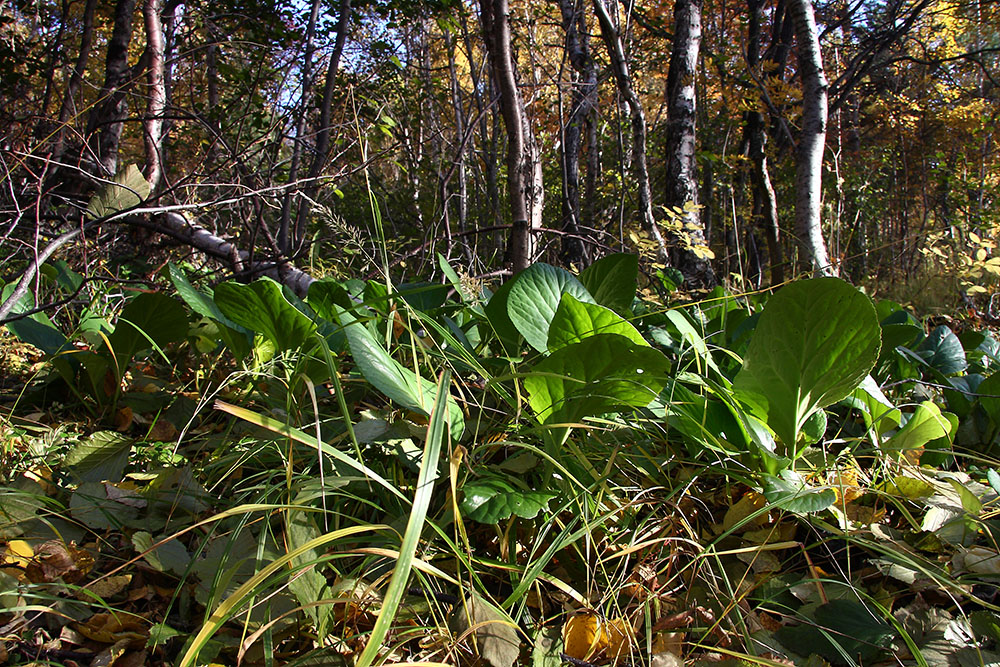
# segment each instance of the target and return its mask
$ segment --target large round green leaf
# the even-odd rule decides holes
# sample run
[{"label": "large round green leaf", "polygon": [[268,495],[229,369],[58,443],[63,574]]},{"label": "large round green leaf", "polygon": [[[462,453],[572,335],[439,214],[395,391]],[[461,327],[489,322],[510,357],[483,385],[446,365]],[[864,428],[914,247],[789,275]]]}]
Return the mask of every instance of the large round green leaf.
[{"label": "large round green leaf", "polygon": [[635,327],[613,311],[600,305],[578,301],[571,293],[564,293],[550,324],[547,347],[550,352],[597,334],[616,334],[624,336],[638,345],[649,346]]},{"label": "large round green leaf", "polygon": [[537,263],[524,270],[516,277],[507,297],[507,309],[510,320],[531,346],[541,353],[547,350],[549,327],[564,293],[569,293],[581,301],[594,303],[594,299],[579,280],[567,271],[542,263]]},{"label": "large round green leaf", "polygon": [[880,329],[874,306],[869,298],[842,280],[835,278],[819,278],[791,284],[781,290],[767,304],[758,323],[743,365],[733,384],[738,398],[760,414],[789,449],[794,449],[797,436],[806,419],[815,411],[847,397],[864,379],[876,362],[880,347]]},{"label": "large round green leaf", "polygon": [[280,285],[270,278],[263,278],[249,285],[232,282],[223,283],[217,286],[214,293],[214,299],[222,313],[234,322],[250,330],[260,333],[280,351],[299,349],[316,330],[316,325],[285,298]]},{"label": "large round green leaf", "polygon": [[525,387],[529,393],[529,403],[541,423],[576,422],[586,416],[594,416],[626,407],[634,408],[648,405],[659,393],[665,385],[670,363],[660,351],[650,347],[638,345],[624,336],[613,334],[598,334],[562,348],[540,362],[524,380]]},{"label": "large round green leaf", "polygon": [[583,285],[599,304],[620,312],[625,312],[630,309],[636,293],[638,272],[638,255],[619,253],[606,256],[593,263],[579,274],[579,279]]}]

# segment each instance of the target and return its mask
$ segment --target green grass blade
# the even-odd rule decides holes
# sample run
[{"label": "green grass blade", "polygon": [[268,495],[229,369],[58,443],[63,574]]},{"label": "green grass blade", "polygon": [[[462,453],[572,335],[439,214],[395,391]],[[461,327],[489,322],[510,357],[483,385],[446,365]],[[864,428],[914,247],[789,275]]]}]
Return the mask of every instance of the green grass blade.
[{"label": "green grass blade", "polygon": [[226,403],[222,401],[216,401],[215,408],[261,427],[290,438],[307,446],[317,448],[324,453],[353,468],[379,484],[401,499],[408,502],[407,498],[394,486],[373,470],[346,455],[338,450],[295,428],[275,419],[270,418],[250,410]]},{"label": "green grass blade", "polygon": [[241,585],[225,600],[219,605],[193,639],[187,651],[179,662],[179,667],[189,667],[194,664],[201,649],[210,638],[237,610],[244,601],[255,594],[257,588],[273,574],[301,555],[339,539],[359,533],[391,529],[388,525],[374,524],[348,527],[319,536],[274,560]]},{"label": "green grass blade", "polygon": [[448,433],[446,426],[451,375],[449,370],[445,370],[440,380],[428,428],[428,433],[420,468],[412,508],[399,551],[399,556],[383,600],[383,604],[366,646],[357,662],[355,667],[369,667],[374,662],[395,618],[396,612],[404,596],[427,513],[432,499],[434,483],[437,477],[438,462],[443,445]]}]

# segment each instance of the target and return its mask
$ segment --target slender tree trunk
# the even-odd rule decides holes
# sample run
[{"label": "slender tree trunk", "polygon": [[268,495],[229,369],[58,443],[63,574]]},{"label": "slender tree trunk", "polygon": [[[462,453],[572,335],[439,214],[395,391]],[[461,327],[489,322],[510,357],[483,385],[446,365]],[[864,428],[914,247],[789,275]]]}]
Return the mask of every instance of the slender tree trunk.
[{"label": "slender tree trunk", "polygon": [[821,218],[822,172],[827,120],[827,98],[828,86],[824,73],[817,29],[811,0],[787,0],[795,26],[798,58],[803,88],[803,103],[802,126],[797,150],[795,224],[797,238],[814,271],[823,275],[836,275],[837,271],[830,261],[822,233]]},{"label": "slender tree trunk", "polygon": [[314,37],[320,4],[320,0],[313,0],[306,31],[304,57],[302,64],[302,87],[300,101],[296,112],[293,145],[288,178],[289,188],[284,197],[277,240],[279,252],[287,256],[294,251],[298,239],[292,239],[291,219],[292,201],[299,196],[295,183],[298,179],[302,149],[302,144],[306,130],[306,117],[312,90],[312,61],[314,50]]},{"label": "slender tree trunk", "polygon": [[98,102],[92,110],[88,124],[88,133],[92,155],[96,156],[99,175],[109,177],[116,173],[118,165],[118,151],[125,118],[127,114],[126,88],[129,83],[128,51],[131,40],[133,16],[136,0],[117,0],[115,7],[114,24],[106,56],[104,83],[99,93]]},{"label": "slender tree trunk", "polygon": [[500,100],[500,106],[508,139],[508,193],[512,223],[508,249],[508,258],[515,273],[530,265],[535,252],[534,230],[541,228],[544,193],[540,157],[521,94],[516,81],[508,16],[509,8],[507,0],[480,0],[482,27]]},{"label": "slender tree trunk", "polygon": [[698,287],[710,287],[716,284],[714,272],[706,255],[707,245],[698,209],[698,193],[696,171],[696,70],[701,40],[701,0],[677,0],[675,4],[673,44],[668,75],[668,133],[666,145],[666,206],[680,210],[681,229],[676,232],[671,248],[671,263],[681,271],[690,285]]},{"label": "slender tree trunk", "polygon": [[306,219],[308,215],[311,200],[315,199],[320,186],[318,178],[329,161],[333,101],[340,61],[344,50],[352,9],[351,0],[340,0],[334,47],[327,65],[326,78],[323,91],[323,97],[319,111],[319,126],[316,139],[315,154],[308,173],[309,181],[305,188],[306,196],[300,202],[296,219],[295,230],[296,238],[301,238],[304,233]]},{"label": "slender tree trunk", "polygon": [[[49,104],[53,93],[56,71],[61,68],[61,64],[57,65],[57,61],[63,50],[63,39],[66,29],[70,5],[69,0],[63,0],[57,33],[54,39],[49,46],[49,57],[45,69],[48,73],[45,79],[45,86],[40,109],[40,116],[44,118],[48,117]],[[36,131],[42,130],[44,124],[36,125]]]},{"label": "slender tree trunk", "polygon": [[[457,150],[441,179],[440,192],[442,212],[447,239],[446,249],[450,257],[452,246],[450,215],[451,199],[455,199],[458,229],[462,231],[466,230],[468,213],[466,159],[466,146],[471,136],[467,137],[467,121],[456,62],[456,47],[454,37],[446,30],[444,37],[448,60],[450,98],[455,121],[455,143]],[[458,191],[456,195],[452,196],[449,184],[452,175],[457,175]],[[467,261],[471,262],[473,258],[469,244],[463,244]]]},{"label": "slender tree trunk", "polygon": [[572,69],[570,80],[572,89],[570,110],[562,132],[562,149],[561,153],[564,181],[563,204],[563,231],[567,233],[562,242],[562,254],[564,262],[584,265],[590,262],[588,249],[582,237],[580,194],[580,155],[582,143],[582,132],[596,104],[596,90],[597,82],[596,67],[590,54],[583,0],[559,0],[565,39],[565,47]]},{"label": "slender tree trunk", "polygon": [[155,192],[159,185],[163,174],[163,117],[166,101],[166,93],[164,79],[164,62],[165,44],[161,16],[162,0],[144,0],[143,14],[145,23],[148,59],[147,83],[148,81],[146,116],[143,123],[144,129],[145,165],[144,176],[150,184],[151,192]]},{"label": "slender tree trunk", "polygon": [[207,107],[205,111],[206,121],[214,135],[209,146],[207,156],[208,166],[213,167],[220,158],[222,146],[219,101],[220,101],[218,85],[219,79],[219,72],[218,67],[220,47],[220,36],[213,20],[209,17],[206,21],[209,42],[206,51]]},{"label": "slender tree trunk", "polygon": [[603,39],[607,48],[612,68],[620,94],[628,108],[631,121],[632,137],[632,155],[631,165],[638,190],[639,206],[644,226],[653,236],[659,245],[661,258],[667,260],[667,246],[653,213],[646,155],[646,121],[640,101],[632,86],[627,63],[620,37],[603,0],[593,0],[593,4]]},{"label": "slender tree trunk", "polygon": [[57,133],[55,137],[52,153],[54,162],[60,162],[64,156],[66,131],[70,122],[77,114],[76,101],[79,94],[89,58],[94,36],[94,17],[97,4],[97,0],[87,0],[84,10],[80,49],[72,74],[66,88],[62,103],[60,108]]},{"label": "slender tree trunk", "polygon": [[[772,285],[778,285],[784,282],[784,261],[780,244],[776,197],[770,179],[765,147],[767,139],[763,113],[756,108],[748,112],[747,117],[748,152],[753,172],[753,188],[755,219],[760,221],[767,242]],[[749,14],[747,48],[747,64],[751,71],[757,72],[759,61],[761,12],[763,0],[748,0],[748,10]]]}]

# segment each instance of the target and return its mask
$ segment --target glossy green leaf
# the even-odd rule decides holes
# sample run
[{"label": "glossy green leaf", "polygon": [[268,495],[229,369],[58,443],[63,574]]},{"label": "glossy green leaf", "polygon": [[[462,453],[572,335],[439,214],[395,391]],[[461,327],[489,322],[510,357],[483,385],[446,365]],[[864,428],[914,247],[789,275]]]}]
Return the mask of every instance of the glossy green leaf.
[{"label": "glossy green leaf", "polygon": [[920,448],[934,440],[947,436],[950,430],[949,421],[944,417],[936,404],[930,401],[925,401],[919,405],[904,427],[882,444],[882,449],[886,451],[902,451]]},{"label": "glossy green leaf", "polygon": [[874,308],[869,298],[842,280],[835,278],[819,278],[790,284],[777,293],[767,304],[755,331],[742,368],[735,378],[734,389],[738,398],[760,413],[788,448],[793,450],[802,425],[813,412],[845,398],[863,381],[877,360],[880,346],[880,330]]},{"label": "glossy green leaf", "polygon": [[523,382],[529,394],[529,402],[541,423],[578,422],[582,417],[597,415],[625,407],[636,408],[648,405],[665,386],[670,366],[669,362],[661,352],[650,347],[638,345],[626,337],[614,334],[598,334],[562,348],[537,364]]},{"label": "glossy green leaf", "polygon": [[109,342],[117,363],[116,371],[119,377],[123,376],[134,355],[141,350],[159,348],[184,338],[188,332],[187,311],[176,299],[161,293],[140,293],[127,304],[120,314],[114,330],[109,337]]},{"label": "glossy green leaf", "polygon": [[218,306],[212,296],[197,289],[188,280],[182,269],[171,262],[169,268],[169,274],[178,294],[191,310],[200,315],[215,321],[220,325],[218,334],[220,339],[238,359],[242,359],[250,350],[252,344],[253,332],[229,319]]},{"label": "glossy green leaf", "polygon": [[994,469],[992,468],[987,471],[987,480],[990,486],[994,492],[1000,495],[1000,474]]},{"label": "glossy green leaf", "polygon": [[500,346],[499,352],[507,356],[515,356],[520,348],[522,338],[508,314],[508,300],[515,281],[512,279],[502,284],[490,298],[484,310],[491,327],[496,335]]},{"label": "glossy green leaf", "polygon": [[550,324],[547,347],[550,352],[580,341],[590,336],[601,334],[615,334],[623,336],[640,346],[649,346],[636,328],[612,310],[596,304],[578,301],[572,294],[567,293],[562,295],[560,303]]},{"label": "glossy green leaf", "polygon": [[721,373],[710,353],[707,343],[701,333],[682,311],[676,309],[666,311],[664,315],[680,336],[681,340],[692,348],[700,360],[717,373]]},{"label": "glossy green leaf", "polygon": [[861,412],[867,427],[875,427],[876,433],[881,434],[898,427],[901,419],[901,413],[885,395],[872,377],[868,375],[851,395],[857,402],[856,406]]},{"label": "glossy green leaf", "polygon": [[478,522],[493,525],[514,515],[527,519],[532,519],[541,511],[547,508],[548,502],[558,494],[553,492],[525,490],[515,485],[512,481],[494,476],[480,478],[467,482],[463,487],[463,498],[460,504],[460,508],[463,514]]},{"label": "glossy green leaf", "polygon": [[964,371],[968,366],[965,351],[959,339],[949,327],[943,325],[935,328],[920,345],[915,351],[928,365],[945,375],[950,375]]},{"label": "glossy green leaf", "polygon": [[769,503],[788,511],[798,514],[807,514],[821,511],[831,506],[836,500],[836,492],[830,488],[816,488],[807,486],[795,473],[784,470],[781,477],[767,475],[764,479],[763,494]]},{"label": "glossy green leaf", "polygon": [[580,273],[579,280],[598,304],[619,312],[629,312],[636,293],[638,273],[638,255],[621,253],[606,256],[593,263]]},{"label": "glossy green leaf", "polygon": [[522,271],[514,280],[507,298],[507,311],[511,321],[518,331],[533,348],[540,352],[545,352],[547,348],[549,327],[564,293],[569,293],[581,301],[593,303],[593,298],[579,280],[567,271],[542,263],[537,263]]},{"label": "glossy green leaf", "polygon": [[977,388],[978,400],[983,409],[994,424],[1000,425],[1000,372],[995,372],[985,379]]},{"label": "glossy green leaf", "polygon": [[[404,366],[391,357],[382,345],[350,311],[340,310],[339,318],[346,334],[354,362],[366,380],[392,401],[403,407],[428,416],[434,402],[436,384],[428,378],[418,377],[414,371]],[[453,438],[459,438],[464,430],[464,416],[454,399],[448,396],[448,418]]]},{"label": "glossy green leaf", "polygon": [[300,349],[316,330],[316,325],[285,298],[280,285],[270,278],[263,278],[248,285],[230,281],[217,286],[214,292],[214,300],[224,315],[241,326],[261,334],[274,345],[276,351]]}]

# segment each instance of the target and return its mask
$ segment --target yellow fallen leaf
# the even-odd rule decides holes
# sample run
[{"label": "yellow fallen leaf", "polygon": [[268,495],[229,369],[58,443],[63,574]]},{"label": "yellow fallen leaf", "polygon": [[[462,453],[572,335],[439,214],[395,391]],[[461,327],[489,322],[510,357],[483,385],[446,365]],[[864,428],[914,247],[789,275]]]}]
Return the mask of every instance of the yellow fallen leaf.
[{"label": "yellow fallen leaf", "polygon": [[582,660],[586,659],[603,648],[602,637],[599,620],[596,614],[590,613],[585,613],[572,616],[566,622],[563,628],[564,652],[570,657]]},{"label": "yellow fallen leaf", "polygon": [[7,547],[4,553],[0,558],[0,564],[13,567],[0,567],[0,571],[22,580],[26,579],[24,571],[34,556],[34,552],[30,544],[22,540],[13,540],[7,543]]},{"label": "yellow fallen leaf", "polygon": [[616,662],[621,658],[628,655],[631,651],[633,643],[633,637],[632,628],[628,622],[623,618],[609,619],[602,624],[602,642],[606,648],[608,657]]}]

